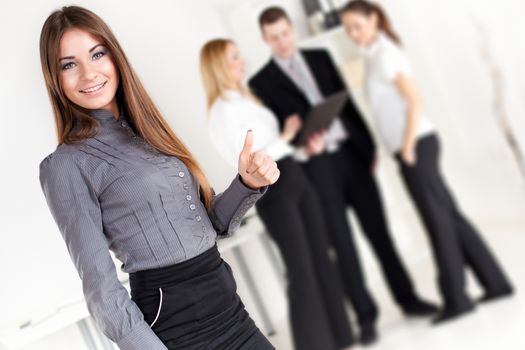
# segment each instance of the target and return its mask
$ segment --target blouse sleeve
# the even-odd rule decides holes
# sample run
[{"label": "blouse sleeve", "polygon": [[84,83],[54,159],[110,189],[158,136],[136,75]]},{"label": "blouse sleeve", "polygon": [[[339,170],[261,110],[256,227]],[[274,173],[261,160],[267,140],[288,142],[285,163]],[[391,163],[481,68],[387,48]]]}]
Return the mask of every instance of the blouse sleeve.
[{"label": "blouse sleeve", "polygon": [[[258,190],[252,190],[242,183],[241,176],[237,174],[227,189],[223,192],[219,194],[214,194],[211,208],[209,214],[210,219],[218,234],[218,238],[230,237],[238,228],[244,215],[267,190],[268,185]],[[235,108],[228,107],[223,109],[219,112],[215,110],[211,113],[208,128],[211,140],[214,145],[225,160],[236,169],[238,161],[238,157],[243,146],[247,130],[247,126],[244,123],[240,122]],[[253,149],[258,149],[257,136],[254,134],[254,145]]]},{"label": "blouse sleeve", "polygon": [[412,74],[411,68],[408,59],[405,55],[399,48],[392,46],[388,46],[381,52],[380,61],[380,66],[383,76],[388,80],[394,80],[399,73],[402,73],[408,76]]},{"label": "blouse sleeve", "polygon": [[223,192],[219,194],[213,193],[212,205],[209,214],[210,219],[217,232],[219,238],[223,238],[231,236],[240,226],[242,218],[250,208],[254,205],[256,201],[266,193],[268,186],[264,186],[258,190],[253,190],[244,185],[239,174],[233,180],[228,188]]},{"label": "blouse sleeve", "polygon": [[123,350],[167,350],[167,348],[144,320],[142,313],[136,304],[131,300],[127,291],[118,279],[115,265],[109,253],[108,243],[104,234],[100,207],[97,195],[88,177],[83,172],[73,155],[65,154],[49,154],[40,164],[40,184],[51,213],[66,244],[67,249],[81,280],[84,295],[88,310],[103,333]]},{"label": "blouse sleeve", "polygon": [[280,159],[284,156],[288,154],[292,154],[296,151],[291,145],[287,143],[279,137],[272,141],[272,142],[265,146],[260,148],[267,154],[272,157],[272,159],[276,161]]},{"label": "blouse sleeve", "polygon": [[[256,131],[258,123],[264,123],[255,116],[250,114],[251,111],[247,111],[240,106],[234,103],[224,103],[217,109],[212,110],[208,127],[210,138],[212,142],[224,159],[233,167],[237,167],[238,158],[243,146],[248,129],[255,126],[253,151],[262,150],[274,160],[278,160],[287,154],[292,154],[295,150],[291,145],[285,142],[278,135],[269,135],[268,133],[260,134]],[[276,118],[268,109],[265,117]]]}]

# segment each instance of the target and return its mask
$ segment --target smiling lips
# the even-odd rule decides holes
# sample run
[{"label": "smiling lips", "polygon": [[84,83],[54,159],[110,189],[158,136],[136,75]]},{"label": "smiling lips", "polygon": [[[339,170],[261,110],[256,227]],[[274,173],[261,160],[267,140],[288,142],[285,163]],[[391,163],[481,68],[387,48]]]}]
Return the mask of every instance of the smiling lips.
[{"label": "smiling lips", "polygon": [[98,91],[104,87],[106,85],[107,81],[104,81],[106,82],[94,86],[83,90],[80,90],[81,93],[91,94]]}]

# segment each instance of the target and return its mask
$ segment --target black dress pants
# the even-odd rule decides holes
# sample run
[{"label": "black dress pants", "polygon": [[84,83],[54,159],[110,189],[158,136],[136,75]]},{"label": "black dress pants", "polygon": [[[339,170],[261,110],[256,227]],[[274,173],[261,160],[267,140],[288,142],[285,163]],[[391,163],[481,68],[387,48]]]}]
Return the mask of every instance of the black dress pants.
[{"label": "black dress pants", "polygon": [[349,320],[344,307],[343,288],[336,268],[328,254],[328,235],[321,209],[319,199],[299,164],[288,157],[277,162],[281,173],[280,178],[256,204],[257,212],[269,233],[278,246],[286,267],[287,273],[289,309],[294,344],[296,350],[324,350],[337,349],[351,345],[354,341]]},{"label": "black dress pants", "polygon": [[481,284],[488,293],[496,293],[511,289],[510,284],[492,253],[477,231],[461,212],[446,184],[440,172],[439,165],[439,140],[437,135],[433,133],[419,139],[416,149],[417,158],[415,166],[406,165],[397,153],[396,156],[401,174],[407,189],[416,206],[430,239],[438,272],[438,283],[446,307],[452,309],[459,309],[470,306],[471,302],[465,292],[465,278],[464,267],[469,266]]},{"label": "black dress pants", "polygon": [[402,307],[416,300],[413,284],[394,246],[388,227],[377,183],[369,168],[358,155],[358,151],[350,140],[341,145],[339,150],[331,154],[325,153],[310,160],[305,166],[310,179],[315,186],[321,198],[323,210],[331,235],[332,244],[336,251],[339,269],[346,291],[356,313],[359,323],[363,327],[373,326],[378,316],[378,309],[375,302],[367,288],[347,213],[348,206],[354,210],[359,222],[379,261],[384,276],[397,303]]}]

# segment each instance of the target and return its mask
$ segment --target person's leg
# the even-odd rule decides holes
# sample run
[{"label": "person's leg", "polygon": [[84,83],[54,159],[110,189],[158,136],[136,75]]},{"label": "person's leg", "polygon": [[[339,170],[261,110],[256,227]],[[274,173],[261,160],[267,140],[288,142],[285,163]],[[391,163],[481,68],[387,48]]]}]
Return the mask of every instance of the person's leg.
[{"label": "person's leg", "polygon": [[347,210],[343,195],[343,189],[339,177],[335,176],[331,158],[326,154],[312,158],[306,165],[307,174],[321,201],[322,211],[329,234],[330,242],[337,255],[337,264],[343,285],[357,316],[361,328],[374,327],[378,315],[378,311],[375,302],[367,289],[356,248],[347,214]]},{"label": "person's leg", "polygon": [[376,323],[378,312],[376,304],[367,288],[352,233],[346,205],[344,200],[342,183],[340,177],[335,174],[332,160],[330,155],[322,155],[310,160],[307,166],[307,173],[321,200],[322,209],[332,246],[336,253],[338,270],[348,297],[356,314],[360,329],[359,342],[363,344],[371,344],[377,340]]},{"label": "person's leg", "polygon": [[300,201],[301,214],[306,228],[306,232],[310,247],[311,253],[328,317],[328,318],[339,349],[351,346],[354,342],[350,321],[345,309],[343,293],[343,288],[338,271],[334,263],[330,259],[328,253],[329,244],[328,241],[328,234],[321,207],[319,198],[309,182],[306,186]]},{"label": "person's leg", "polygon": [[414,166],[407,165],[398,158],[402,177],[410,195],[415,203],[431,241],[431,245],[438,269],[438,284],[444,300],[446,310],[451,310],[451,312],[467,310],[472,308],[472,303],[465,292],[465,283],[464,260],[460,240],[455,227],[455,221],[450,203],[443,195],[435,178],[435,165],[437,161],[437,150],[430,135],[419,140],[417,146],[417,160]]},{"label": "person's leg", "polygon": [[318,281],[316,277],[308,242],[296,201],[290,201],[284,192],[282,198],[263,198],[256,205],[257,211],[268,232],[278,246],[286,268],[287,285],[290,319],[295,349],[299,350],[336,349],[335,344],[324,307]]},{"label": "person's leg", "polygon": [[483,287],[485,291],[482,301],[496,298],[512,294],[514,289],[501,267],[496,258],[490,250],[488,246],[477,231],[460,212],[456,212],[456,224],[460,238],[461,243],[466,262],[472,269],[475,275]]},{"label": "person's leg", "polygon": [[[348,145],[334,156],[335,163],[339,164],[340,174],[345,182],[345,192],[348,204],[353,207],[361,226],[377,257],[389,287],[397,303],[405,310],[420,301],[415,293],[413,284],[395,248],[388,226],[378,186],[374,177],[370,170],[357,156],[351,145]],[[437,310],[429,308],[430,312]]]},{"label": "person's leg", "polygon": [[[458,234],[462,249],[463,255],[467,264],[471,267],[476,277],[484,288],[487,297],[513,293],[511,284],[505,275],[495,257],[477,230],[462,213],[439,168],[439,160],[435,163],[436,168],[434,170],[435,180],[444,196],[448,200],[450,209],[452,208],[456,230]],[[439,155],[439,138],[437,136],[430,141],[434,143]]]}]

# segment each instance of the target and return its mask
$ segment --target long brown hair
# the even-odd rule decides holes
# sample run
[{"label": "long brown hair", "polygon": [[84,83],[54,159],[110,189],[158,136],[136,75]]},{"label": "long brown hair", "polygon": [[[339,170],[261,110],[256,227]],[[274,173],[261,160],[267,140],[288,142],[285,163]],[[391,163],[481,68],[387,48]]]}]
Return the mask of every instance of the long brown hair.
[{"label": "long brown hair", "polygon": [[[231,88],[233,80],[228,67],[226,53],[229,45],[236,45],[233,41],[229,39],[218,38],[208,41],[202,48],[200,54],[200,67],[202,79],[207,98],[207,106],[209,110],[216,99],[220,97],[225,98],[225,91]],[[260,102],[249,90],[246,86],[240,84],[236,87],[242,94],[251,98],[258,102]]]},{"label": "long brown hair", "polygon": [[68,144],[77,143],[95,135],[100,125],[97,119],[92,117],[89,110],[75,104],[66,97],[60,85],[58,56],[60,41],[65,32],[72,29],[81,29],[98,38],[109,49],[113,61],[119,73],[120,82],[115,94],[120,106],[140,136],[153,147],[166,154],[175,156],[181,160],[196,178],[199,184],[203,203],[209,211],[211,206],[212,190],[203,172],[195,159],[184,144],[175,134],[147,92],[128,60],[123,50],[108,25],[96,14],[84,8],[77,6],[66,6],[53,12],[46,20],[41,31],[40,42],[40,59],[47,91],[50,99],[55,119],[58,144]]},{"label": "long brown hair", "polygon": [[356,12],[369,17],[373,13],[377,15],[378,19],[378,23],[379,29],[385,33],[392,40],[399,45],[401,45],[401,41],[399,37],[393,29],[390,21],[386,13],[381,6],[376,3],[370,1],[364,0],[353,0],[340,9],[340,14],[342,15],[348,12]]}]

